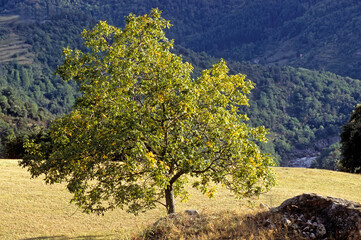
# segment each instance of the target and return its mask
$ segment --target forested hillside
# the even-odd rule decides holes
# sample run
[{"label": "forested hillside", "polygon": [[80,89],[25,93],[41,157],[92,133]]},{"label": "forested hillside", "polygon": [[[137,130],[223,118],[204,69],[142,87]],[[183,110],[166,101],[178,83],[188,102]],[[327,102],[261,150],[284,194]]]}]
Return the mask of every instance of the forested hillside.
[{"label": "forested hillside", "polygon": [[[240,72],[247,74],[249,78],[257,84],[251,96],[250,107],[244,109],[254,125],[262,124],[271,129],[271,143],[262,147],[266,150],[272,152],[281,164],[286,165],[290,160],[306,156],[313,156],[336,141],[342,124],[347,120],[352,109],[361,99],[361,82],[345,76],[357,78],[360,73],[361,53],[361,43],[358,29],[361,27],[361,19],[357,16],[361,9],[361,2],[345,0],[338,1],[332,0],[283,0],[279,1],[257,0],[207,1],[203,0],[193,1],[176,0],[172,1],[90,0],[18,0],[10,1],[0,0],[0,91],[6,91],[6,86],[10,85],[16,100],[27,114],[17,115],[29,122],[45,122],[59,115],[69,111],[76,98],[76,85],[72,82],[63,82],[53,74],[57,65],[62,62],[61,53],[62,47],[69,46],[83,49],[80,34],[84,28],[90,29],[98,20],[105,20],[119,27],[124,26],[124,17],[131,12],[138,14],[148,13],[152,7],[159,7],[163,12],[163,17],[170,20],[174,26],[169,30],[168,36],[175,39],[177,53],[181,54],[198,69],[209,67],[220,57],[228,60],[232,73]],[[1,146],[3,146],[11,131],[17,136],[30,131],[28,127],[21,127],[21,132],[11,117],[11,113],[2,106],[3,117],[6,127],[1,127]],[[295,68],[284,65],[290,65],[303,68]]]},{"label": "forested hillside", "polygon": [[[355,105],[361,101],[361,81],[346,77],[342,77],[330,72],[309,70],[304,68],[295,68],[287,66],[265,66],[243,62],[231,62],[229,64],[232,73],[242,73],[247,74],[248,78],[255,82],[256,86],[251,95],[250,107],[243,107],[243,111],[247,112],[251,122],[255,125],[264,125],[271,130],[270,139],[270,144],[263,146],[268,152],[274,153],[283,164],[287,165],[288,161],[306,156],[315,156],[321,151],[337,141],[341,126],[347,121]],[[182,48],[177,48],[186,60],[204,68],[209,66],[217,59],[197,54],[192,51]]]},{"label": "forested hillside", "polygon": [[124,17],[130,12],[137,14],[144,14],[152,8],[157,7],[163,10],[163,16],[173,22],[174,26],[170,31],[170,37],[175,38],[178,44],[196,51],[204,51],[213,56],[239,61],[244,60],[265,64],[289,65],[319,70],[326,70],[345,76],[359,78],[361,71],[361,45],[360,36],[361,19],[359,15],[361,8],[361,2],[346,0],[282,0],[278,1],[260,0],[235,0],[229,1],[223,0],[215,1],[203,0],[191,1],[177,0],[171,1],[145,0],[102,0],[51,0],[47,1],[33,0],[20,0],[8,1],[2,0],[0,4],[0,13],[5,14],[19,14],[23,16],[45,22],[57,15],[66,18],[79,17],[80,23],[85,15],[89,18],[107,20],[111,23],[119,26],[124,24]]}]

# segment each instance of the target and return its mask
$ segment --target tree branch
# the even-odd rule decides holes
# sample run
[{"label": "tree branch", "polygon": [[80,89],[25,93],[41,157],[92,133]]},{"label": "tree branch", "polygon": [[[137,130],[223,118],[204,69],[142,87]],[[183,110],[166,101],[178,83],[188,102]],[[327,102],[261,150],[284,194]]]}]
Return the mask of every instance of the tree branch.
[{"label": "tree branch", "polygon": [[203,170],[196,171],[192,171],[192,172],[197,174],[201,174],[208,171],[208,170],[212,169],[213,164],[220,159],[222,158],[217,158],[213,160],[208,167],[207,167]]},{"label": "tree branch", "polygon": [[167,207],[166,204],[163,203],[158,200],[155,200],[156,203],[160,204],[165,207]]},{"label": "tree branch", "polygon": [[[214,164],[215,163],[219,160],[223,158],[220,156],[216,158],[209,164],[210,165],[203,170],[196,171],[192,171],[194,172],[192,173],[201,174],[208,171],[208,170],[212,170],[214,171],[216,170],[212,169],[212,167]],[[224,149],[217,154],[221,155],[225,150],[225,148],[223,148]]]},{"label": "tree branch", "polygon": [[180,171],[172,177],[170,181],[169,182],[171,186],[179,177],[180,177],[185,173],[181,170],[182,171]]}]

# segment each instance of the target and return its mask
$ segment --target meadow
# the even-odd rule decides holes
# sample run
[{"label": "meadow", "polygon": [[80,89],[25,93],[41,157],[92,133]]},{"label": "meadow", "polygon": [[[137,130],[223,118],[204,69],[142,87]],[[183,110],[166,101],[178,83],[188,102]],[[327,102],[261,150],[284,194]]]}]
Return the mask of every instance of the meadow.
[{"label": "meadow", "polygon": [[[137,235],[160,218],[166,215],[164,206],[135,216],[120,210],[109,212],[102,216],[84,213],[74,205],[69,203],[71,197],[63,184],[47,185],[40,179],[32,179],[27,171],[18,166],[18,160],[0,160],[0,239],[26,239],[30,240],[41,239],[51,239],[55,240],[72,239],[129,239]],[[274,169],[277,175],[278,183],[272,190],[255,200],[255,207],[262,203],[272,207],[277,206],[286,199],[307,192],[311,192],[326,196],[340,197],[361,203],[361,175],[350,174],[325,170],[296,168],[282,168],[278,167]],[[177,207],[179,212],[189,209],[196,209],[204,214],[211,214],[224,211],[232,211],[240,213],[258,211],[249,208],[247,201],[238,201],[225,189],[219,188],[215,199],[209,199],[191,188],[188,202],[178,202]]]}]

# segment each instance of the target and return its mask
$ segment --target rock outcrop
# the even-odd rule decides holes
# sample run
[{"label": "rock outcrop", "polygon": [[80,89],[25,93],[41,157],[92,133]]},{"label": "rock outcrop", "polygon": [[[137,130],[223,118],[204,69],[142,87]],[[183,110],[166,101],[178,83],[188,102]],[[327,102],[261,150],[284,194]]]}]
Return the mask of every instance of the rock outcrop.
[{"label": "rock outcrop", "polygon": [[279,207],[270,209],[271,212],[282,214],[282,224],[290,230],[308,239],[347,239],[352,240],[361,239],[361,204],[343,199],[330,197],[325,197],[315,194],[303,194],[284,201]]}]

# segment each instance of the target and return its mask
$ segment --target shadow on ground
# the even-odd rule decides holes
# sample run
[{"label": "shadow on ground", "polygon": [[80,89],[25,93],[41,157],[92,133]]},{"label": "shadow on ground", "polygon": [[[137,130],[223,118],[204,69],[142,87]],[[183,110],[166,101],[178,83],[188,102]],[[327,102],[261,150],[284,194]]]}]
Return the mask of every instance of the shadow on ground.
[{"label": "shadow on ground", "polygon": [[110,235],[95,235],[83,236],[73,237],[69,237],[62,235],[60,236],[44,236],[29,238],[25,238],[21,240],[99,240],[112,239],[116,236]]}]

